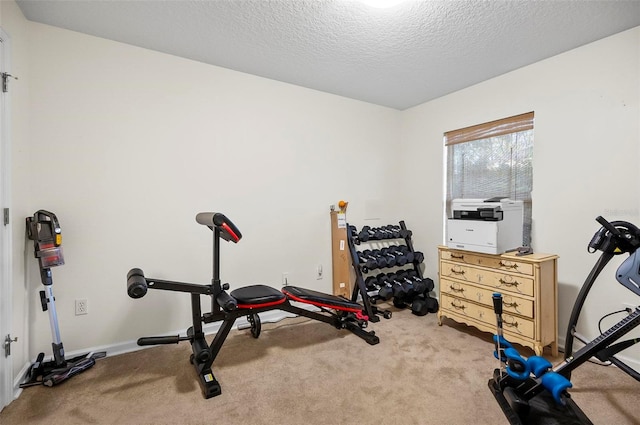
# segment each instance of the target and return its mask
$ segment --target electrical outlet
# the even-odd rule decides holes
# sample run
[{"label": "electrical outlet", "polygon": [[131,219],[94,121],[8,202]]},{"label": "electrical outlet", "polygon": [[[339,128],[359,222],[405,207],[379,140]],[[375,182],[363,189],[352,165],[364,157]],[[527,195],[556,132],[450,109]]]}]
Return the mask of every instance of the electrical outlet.
[{"label": "electrical outlet", "polygon": [[323,279],[323,268],[321,264],[318,264],[316,272],[317,270],[316,276],[317,280],[319,280]]},{"label": "electrical outlet", "polygon": [[637,306],[627,303],[623,303],[623,308],[630,312],[633,312]]},{"label": "electrical outlet", "polygon": [[282,275],[282,285],[283,287],[288,285],[289,284],[288,279],[289,281],[289,273],[287,272],[283,272]]},{"label": "electrical outlet", "polygon": [[87,299],[76,299],[75,302],[75,315],[84,315],[88,314],[88,308]]}]

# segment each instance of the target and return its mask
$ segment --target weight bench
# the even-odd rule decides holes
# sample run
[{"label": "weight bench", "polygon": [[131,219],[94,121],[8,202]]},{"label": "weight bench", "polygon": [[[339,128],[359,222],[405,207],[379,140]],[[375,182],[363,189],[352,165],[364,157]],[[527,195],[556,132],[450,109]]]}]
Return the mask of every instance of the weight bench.
[{"label": "weight bench", "polygon": [[[204,285],[147,278],[140,268],[132,268],[127,275],[127,292],[131,298],[142,298],[149,288],[191,293],[192,318],[193,324],[187,331],[187,336],[164,336],[139,338],[137,342],[140,346],[177,343],[186,340],[190,341],[192,349],[190,361],[195,367],[205,398],[210,398],[221,394],[221,388],[212,371],[212,365],[237,318],[246,316],[251,328],[251,335],[255,338],[259,337],[261,329],[259,313],[272,310],[281,310],[330,324],[338,329],[347,329],[373,346],[380,341],[373,331],[365,331],[369,319],[362,305],[344,298],[294,286],[286,286],[280,291],[270,286],[259,284],[239,288],[228,293],[229,283],[222,284],[219,275],[219,249],[220,239],[237,243],[241,237],[241,233],[229,219],[220,213],[201,213],[196,216],[196,221],[212,229],[214,233],[213,274],[212,284]],[[211,344],[207,344],[202,324],[222,321]],[[211,312],[202,314],[200,295],[210,295],[212,304]],[[293,304],[292,302],[307,304],[318,307],[320,311],[312,311]]]}]

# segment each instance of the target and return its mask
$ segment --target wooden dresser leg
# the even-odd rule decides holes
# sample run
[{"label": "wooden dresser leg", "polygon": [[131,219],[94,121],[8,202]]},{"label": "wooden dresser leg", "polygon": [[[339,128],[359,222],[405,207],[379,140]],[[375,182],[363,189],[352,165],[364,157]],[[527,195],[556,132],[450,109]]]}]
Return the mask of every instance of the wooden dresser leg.
[{"label": "wooden dresser leg", "polygon": [[543,352],[543,347],[539,344],[534,344],[534,349],[536,356],[542,356]]}]

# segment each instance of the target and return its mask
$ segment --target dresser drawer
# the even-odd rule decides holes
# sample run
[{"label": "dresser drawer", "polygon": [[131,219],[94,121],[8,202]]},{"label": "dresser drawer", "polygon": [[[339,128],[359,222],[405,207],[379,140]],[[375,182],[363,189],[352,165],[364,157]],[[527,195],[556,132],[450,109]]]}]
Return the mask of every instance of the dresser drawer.
[{"label": "dresser drawer", "polygon": [[[496,316],[492,308],[481,305],[462,299],[454,297],[441,292],[441,309],[450,311],[456,315],[468,317],[489,325],[496,326]],[[503,329],[506,334],[511,333],[523,337],[534,339],[535,333],[534,321],[504,313],[502,314],[503,323]]]},{"label": "dresser drawer", "polygon": [[[445,278],[441,278],[440,283],[441,287],[440,289],[441,293],[450,295],[462,299],[479,303],[492,309],[493,307],[493,293],[497,292],[480,286],[473,285],[469,283],[463,283]],[[503,301],[503,312],[519,315],[534,319],[534,303],[532,300],[515,296],[505,293],[501,293]]]},{"label": "dresser drawer", "polygon": [[456,263],[481,266],[497,270],[501,270],[531,276],[533,275],[533,265],[530,263],[524,262],[509,258],[505,258],[498,256],[485,256],[470,252],[456,251],[440,251],[440,260],[447,260]]},{"label": "dresser drawer", "polygon": [[532,296],[534,295],[534,279],[531,277],[509,273],[504,273],[500,271],[476,267],[471,265],[458,263],[447,261],[441,261],[440,266],[440,270],[441,278],[451,278],[484,285],[500,292],[506,291],[511,293]]}]

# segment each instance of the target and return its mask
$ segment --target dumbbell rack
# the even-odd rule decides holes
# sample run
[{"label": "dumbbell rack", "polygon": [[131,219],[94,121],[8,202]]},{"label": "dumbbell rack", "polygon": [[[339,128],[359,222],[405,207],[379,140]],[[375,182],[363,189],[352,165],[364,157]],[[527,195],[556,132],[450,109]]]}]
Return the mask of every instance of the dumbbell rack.
[{"label": "dumbbell rack", "polygon": [[[381,298],[367,290],[364,275],[373,272],[360,262],[360,255],[356,248],[362,244],[371,243],[389,243],[395,240],[398,241],[402,240],[407,250],[414,256],[424,254],[415,252],[412,241],[412,233],[408,230],[404,221],[399,221],[400,234],[405,236],[382,237],[371,235],[363,241],[360,237],[355,226],[351,226],[347,224],[348,236],[348,241],[351,254],[352,264],[355,270],[356,282],[351,300],[356,300],[359,294],[362,294],[364,306],[367,312],[370,316],[372,321],[379,321],[377,315],[381,315],[385,318],[391,318],[391,311],[380,309],[374,305]],[[419,265],[423,259],[417,261],[409,262],[401,266],[398,265],[376,268],[376,272],[383,268],[394,269],[397,271],[404,271],[411,270],[421,280],[425,280]],[[437,301],[428,295],[432,288],[431,288],[423,294],[420,294],[410,300],[393,300],[394,307],[403,308],[407,307],[406,302],[410,302],[419,298],[429,302],[437,307]]]}]

